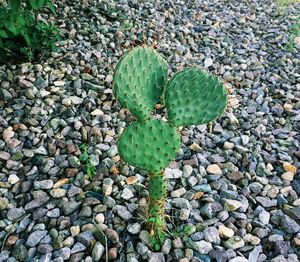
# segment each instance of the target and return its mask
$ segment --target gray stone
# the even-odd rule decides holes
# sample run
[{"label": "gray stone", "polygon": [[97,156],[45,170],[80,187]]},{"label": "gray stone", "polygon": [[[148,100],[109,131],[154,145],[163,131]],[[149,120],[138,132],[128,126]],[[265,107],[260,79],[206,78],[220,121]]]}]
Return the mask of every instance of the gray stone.
[{"label": "gray stone", "polygon": [[50,189],[52,188],[54,183],[53,182],[52,180],[45,180],[41,181],[34,181],[34,187],[36,190],[43,189]]},{"label": "gray stone", "polygon": [[8,210],[7,214],[7,218],[12,221],[13,221],[19,218],[24,214],[25,214],[25,211],[23,207],[19,207],[21,208],[12,208]]},{"label": "gray stone", "polygon": [[212,244],[204,240],[199,241],[195,242],[193,244],[193,249],[200,253],[201,254],[208,254],[213,248]]},{"label": "gray stone", "polygon": [[77,253],[81,252],[85,250],[86,250],[86,246],[79,242],[75,243],[71,250],[71,255]]},{"label": "gray stone", "polygon": [[92,257],[94,261],[100,261],[101,258],[105,250],[104,246],[99,242],[97,241],[94,246],[92,252]]},{"label": "gray stone", "polygon": [[165,262],[165,259],[163,254],[161,253],[151,253],[150,257],[148,261],[149,262]]},{"label": "gray stone", "polygon": [[284,215],[281,220],[281,228],[288,233],[295,233],[299,232],[300,228],[299,224],[294,220],[289,217],[290,216]]},{"label": "gray stone", "polygon": [[220,239],[218,229],[214,227],[207,227],[203,232],[203,233],[205,240],[211,243],[215,244],[219,244],[221,240]]},{"label": "gray stone", "polygon": [[34,247],[47,235],[48,231],[46,230],[37,230],[35,231],[28,236],[26,243],[27,246]]},{"label": "gray stone", "polygon": [[83,244],[87,247],[89,247],[92,241],[95,239],[92,233],[93,232],[87,231],[82,233],[78,235],[77,236],[77,240]]},{"label": "gray stone", "polygon": [[119,217],[120,217],[126,221],[127,221],[132,218],[132,214],[128,211],[126,207],[120,205],[116,205],[116,207],[115,205],[116,211]]},{"label": "gray stone", "polygon": [[69,215],[78,209],[81,205],[81,203],[80,202],[72,201],[63,201],[62,208],[62,210],[65,215]]}]

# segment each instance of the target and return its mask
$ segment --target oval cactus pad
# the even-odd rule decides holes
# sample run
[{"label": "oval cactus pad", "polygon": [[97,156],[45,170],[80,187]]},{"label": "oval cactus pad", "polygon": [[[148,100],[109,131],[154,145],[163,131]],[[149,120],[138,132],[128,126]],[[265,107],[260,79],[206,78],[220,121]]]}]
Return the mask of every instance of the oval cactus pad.
[{"label": "oval cactus pad", "polygon": [[180,148],[180,137],[175,127],[172,126],[167,123],[160,120],[154,120],[150,119],[145,121],[137,121],[132,123],[123,133],[118,142],[118,147],[119,153],[122,159],[132,165],[145,170],[149,172],[156,173],[168,166],[169,162],[175,158]]},{"label": "oval cactus pad", "polygon": [[217,78],[206,73],[197,68],[187,68],[175,74],[169,82],[165,93],[166,105],[168,112],[169,119],[175,126],[196,125],[207,123],[213,120],[224,112],[227,102],[227,92],[221,81]]},{"label": "oval cactus pad", "polygon": [[168,65],[164,60],[154,49],[146,47],[135,47],[124,55],[117,65],[114,76],[114,94],[122,106],[125,107],[140,120],[144,120],[150,117],[150,113],[154,108],[154,107],[159,101],[161,97],[167,81],[167,77]]}]

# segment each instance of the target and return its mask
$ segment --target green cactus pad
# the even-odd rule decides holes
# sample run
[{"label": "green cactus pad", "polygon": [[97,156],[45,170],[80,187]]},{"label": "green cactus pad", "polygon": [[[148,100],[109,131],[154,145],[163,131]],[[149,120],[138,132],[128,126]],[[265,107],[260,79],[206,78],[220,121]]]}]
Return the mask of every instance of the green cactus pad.
[{"label": "green cactus pad", "polygon": [[166,105],[168,112],[169,119],[175,126],[194,125],[207,123],[213,120],[224,112],[227,102],[227,91],[219,79],[204,72],[197,68],[187,68],[175,74],[169,82],[165,93]]},{"label": "green cactus pad", "polygon": [[148,184],[148,189],[150,197],[153,200],[160,200],[164,198],[166,196],[167,192],[167,188],[165,179],[163,175],[164,174],[159,173],[157,174],[150,174]]},{"label": "green cactus pad", "polygon": [[145,121],[138,121],[134,122],[127,128],[119,139],[118,146],[119,153],[122,159],[132,165],[150,172],[153,173],[158,173],[163,169],[168,166],[169,162],[175,158],[179,150],[180,144],[180,138],[175,127],[171,126],[167,123],[160,120],[154,120],[150,119]]},{"label": "green cactus pad", "polygon": [[146,47],[135,47],[124,55],[117,65],[114,76],[114,94],[122,106],[127,108],[134,115],[140,120],[144,120],[150,117],[150,114],[156,104],[159,102],[167,82],[167,77],[168,65],[164,60],[154,49]]}]

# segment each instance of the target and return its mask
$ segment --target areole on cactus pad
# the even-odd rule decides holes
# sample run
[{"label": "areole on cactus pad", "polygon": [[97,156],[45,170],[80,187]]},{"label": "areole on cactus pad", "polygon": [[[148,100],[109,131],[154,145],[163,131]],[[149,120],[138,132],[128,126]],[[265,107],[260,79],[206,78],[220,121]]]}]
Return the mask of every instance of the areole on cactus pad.
[{"label": "areole on cactus pad", "polygon": [[[152,246],[158,250],[163,243],[165,222],[164,215],[164,203],[167,196],[167,186],[163,170],[168,166],[169,162],[175,158],[179,151],[180,145],[180,137],[176,127],[187,125],[196,125],[210,122],[223,113],[227,103],[227,92],[219,79],[206,73],[198,68],[186,68],[176,74],[167,82],[168,66],[162,57],[152,48],[142,46],[133,48],[122,57],[116,67],[114,78],[114,94],[122,106],[127,108],[132,114],[136,116],[137,120],[130,124],[121,136],[118,142],[119,155],[127,163],[149,172],[148,186],[149,196],[148,218],[147,223],[154,241]],[[156,104],[165,101],[168,115],[168,121],[153,119],[151,113]]]}]

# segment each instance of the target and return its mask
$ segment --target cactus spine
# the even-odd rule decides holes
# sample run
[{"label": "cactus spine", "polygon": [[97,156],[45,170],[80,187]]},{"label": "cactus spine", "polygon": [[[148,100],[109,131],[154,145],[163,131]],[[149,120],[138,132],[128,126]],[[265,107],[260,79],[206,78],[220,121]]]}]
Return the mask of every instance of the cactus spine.
[{"label": "cactus spine", "polygon": [[[137,120],[129,125],[118,141],[118,148],[120,156],[125,162],[149,172],[148,186],[149,196],[149,209],[147,223],[154,240],[153,247],[158,250],[164,239],[163,231],[165,226],[164,213],[164,203],[167,196],[167,186],[163,171],[177,155],[180,147],[180,137],[176,127],[187,125],[208,123],[223,113],[227,103],[227,95],[226,90],[219,79],[204,72],[197,68],[187,68],[177,73],[167,82],[167,76],[168,66],[161,56],[152,48],[144,47],[136,47],[125,54],[116,66],[114,77],[114,94],[122,106],[127,108],[132,114],[136,116]],[[151,113],[157,103],[165,100],[168,116],[168,122],[151,118]]]}]

